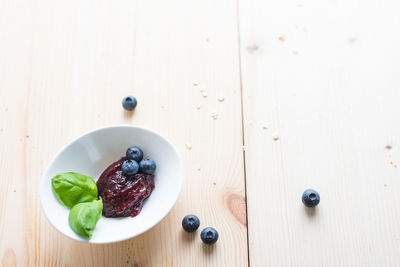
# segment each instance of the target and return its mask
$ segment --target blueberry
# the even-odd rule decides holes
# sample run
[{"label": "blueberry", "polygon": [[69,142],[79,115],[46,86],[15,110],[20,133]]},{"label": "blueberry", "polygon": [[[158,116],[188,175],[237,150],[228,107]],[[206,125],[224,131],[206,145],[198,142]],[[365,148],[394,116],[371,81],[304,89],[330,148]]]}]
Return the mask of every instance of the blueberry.
[{"label": "blueberry", "polygon": [[136,146],[131,146],[133,147],[129,147],[126,152],[126,158],[134,160],[139,163],[143,158],[143,152],[140,148]]},{"label": "blueberry", "polygon": [[219,236],[218,233],[215,229],[211,227],[204,228],[201,232],[200,236],[203,242],[208,245],[212,245],[217,242]]},{"label": "blueberry", "polygon": [[139,165],[140,167],[140,171],[147,174],[153,174],[156,168],[156,164],[153,160],[149,159],[145,159],[141,161],[140,161]]},{"label": "blueberry", "polygon": [[200,221],[198,217],[194,215],[188,215],[184,217],[182,221],[182,225],[183,229],[187,232],[193,232],[197,230],[200,225]]},{"label": "blueberry", "polygon": [[122,103],[123,108],[130,111],[134,109],[135,109],[136,105],[137,105],[137,101],[135,97],[131,96],[126,96],[128,97],[123,98]]},{"label": "blueberry", "polygon": [[122,165],[122,170],[123,174],[130,176],[136,174],[139,170],[139,165],[136,161],[132,160],[125,160]]},{"label": "blueberry", "polygon": [[302,195],[302,201],[306,207],[314,207],[318,205],[320,201],[320,196],[318,192],[312,189],[308,189],[304,191]]}]

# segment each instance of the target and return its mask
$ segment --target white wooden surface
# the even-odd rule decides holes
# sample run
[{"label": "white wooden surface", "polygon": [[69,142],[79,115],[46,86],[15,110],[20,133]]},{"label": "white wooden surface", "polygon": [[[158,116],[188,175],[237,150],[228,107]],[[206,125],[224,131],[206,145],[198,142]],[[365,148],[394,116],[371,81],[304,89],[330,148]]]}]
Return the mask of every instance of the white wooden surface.
[{"label": "white wooden surface", "polygon": [[[241,104],[236,15],[236,4],[229,1],[199,1],[195,2],[169,1],[52,1],[0,0],[0,167],[0,264],[4,266],[134,266],[247,266],[248,260],[240,102]],[[110,245],[86,245],[68,239],[57,232],[46,220],[39,207],[38,188],[42,173],[54,154],[68,141],[89,130],[106,125],[128,123],[152,128],[169,138],[179,149],[184,159],[185,169],[185,182],[181,197],[172,212],[158,225],[138,238]],[[182,232],[181,219],[189,213],[198,214],[203,227],[212,226],[219,230],[220,239],[215,247],[210,248],[203,246],[198,233],[191,235]],[[121,99],[130,93],[138,98],[138,106],[133,114],[125,113],[121,106]],[[208,95],[205,99],[199,89],[207,89]],[[226,98],[222,103],[216,99],[221,95]],[[219,115],[216,121],[210,115],[215,112]],[[185,145],[190,142],[193,148],[189,151]]]},{"label": "white wooden surface", "polygon": [[[399,120],[400,74],[400,37],[398,33],[400,3],[396,1],[356,1],[304,0],[260,1],[239,1],[242,74],[245,130],[247,188],[250,266],[400,266],[399,188],[400,132]],[[313,213],[305,209],[300,200],[302,192],[307,188],[315,188],[321,193],[321,203]],[[279,135],[279,140],[272,139],[275,134]]]},{"label": "white wooden surface", "polygon": [[[124,1],[0,0],[0,265],[8,266],[273,266],[400,266],[399,190],[400,148],[399,104],[400,68],[399,2],[392,0],[292,0],[270,1],[247,0],[227,1]],[[156,227],[137,238],[112,245],[85,245],[70,240],[57,233],[44,218],[38,202],[38,187],[41,175],[53,155],[69,140],[93,128],[119,123],[131,123],[153,128],[173,141],[184,157],[186,179],[182,195],[172,213]],[[199,214],[203,226],[213,225],[220,231],[220,239],[214,248],[203,247],[198,237],[182,234],[180,220],[188,213]],[[300,199],[302,191],[311,187],[321,192],[321,203],[315,211],[304,208]],[[120,106],[121,98],[131,93],[139,99],[138,109],[132,114],[125,113]],[[205,90],[207,97],[203,97],[200,90]]]}]

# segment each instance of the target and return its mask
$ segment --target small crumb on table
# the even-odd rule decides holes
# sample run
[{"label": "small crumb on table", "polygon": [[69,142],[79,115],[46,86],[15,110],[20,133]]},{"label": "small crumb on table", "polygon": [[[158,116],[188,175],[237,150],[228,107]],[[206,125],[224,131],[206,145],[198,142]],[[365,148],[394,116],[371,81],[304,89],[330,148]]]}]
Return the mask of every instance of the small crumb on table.
[{"label": "small crumb on table", "polygon": [[204,98],[207,97],[207,93],[206,89],[200,89],[200,92]]},{"label": "small crumb on table", "polygon": [[282,35],[278,37],[278,40],[282,42],[284,42],[286,40],[286,36],[284,35]]},{"label": "small crumb on table", "polygon": [[201,105],[197,105],[196,108],[198,110],[202,109],[201,108]]},{"label": "small crumb on table", "polygon": [[279,136],[276,132],[272,137],[274,141],[275,141],[279,140]]},{"label": "small crumb on table", "polygon": [[264,125],[261,127],[265,130],[269,129],[268,128],[268,126]]},{"label": "small crumb on table", "polygon": [[384,184],[384,187],[387,187],[387,184]]},{"label": "small crumb on table", "polygon": [[185,145],[188,150],[191,150],[192,149],[192,145],[190,143],[186,143]]},{"label": "small crumb on table", "polygon": [[216,99],[220,102],[223,102],[225,99],[226,98],[221,96]]},{"label": "small crumb on table", "polygon": [[217,120],[218,118],[218,114],[214,113],[212,113],[211,116],[214,120]]},{"label": "small crumb on table", "polygon": [[213,185],[216,185],[216,182],[214,180]]}]

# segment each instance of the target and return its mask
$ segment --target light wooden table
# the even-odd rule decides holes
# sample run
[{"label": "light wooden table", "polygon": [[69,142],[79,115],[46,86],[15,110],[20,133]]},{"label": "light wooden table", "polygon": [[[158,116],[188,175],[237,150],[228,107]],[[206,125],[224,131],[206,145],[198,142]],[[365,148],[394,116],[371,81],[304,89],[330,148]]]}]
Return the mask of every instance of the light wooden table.
[{"label": "light wooden table", "polygon": [[[266,0],[169,1],[75,0],[0,0],[0,263],[4,266],[240,266],[400,266],[400,119],[400,68],[399,1],[391,0]],[[148,232],[134,239],[110,245],[86,245],[71,240],[58,233],[45,219],[38,201],[38,187],[42,173],[52,157],[66,142],[87,131],[102,126],[123,123],[141,125],[154,129],[173,141],[183,155],[185,166],[185,184],[179,201],[167,218]],[[188,212],[199,215],[203,226],[212,225],[221,233],[217,245],[210,248],[203,246],[198,235],[184,235],[179,222]],[[321,193],[321,203],[314,213],[304,208],[300,199],[302,192],[311,186]],[[132,115],[121,109],[121,98],[132,93],[140,103]]]}]

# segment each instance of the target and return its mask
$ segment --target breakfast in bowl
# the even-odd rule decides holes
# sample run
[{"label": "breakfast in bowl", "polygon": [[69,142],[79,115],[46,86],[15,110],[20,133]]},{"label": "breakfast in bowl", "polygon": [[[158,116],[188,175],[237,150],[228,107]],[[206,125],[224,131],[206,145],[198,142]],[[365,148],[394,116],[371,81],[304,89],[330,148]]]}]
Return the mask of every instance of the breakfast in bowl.
[{"label": "breakfast in bowl", "polygon": [[137,236],[151,229],[167,216],[177,201],[182,188],[184,177],[184,168],[182,159],[176,147],[166,138],[153,130],[133,125],[111,125],[86,132],[69,142],[55,154],[43,173],[40,188],[40,201],[43,213],[54,228],[67,237],[80,242],[94,244],[106,244],[126,240]]},{"label": "breakfast in bowl", "polygon": [[138,146],[132,146],[127,149],[125,157],[113,163],[105,169],[96,183],[91,177],[75,172],[67,172],[61,173],[53,177],[51,181],[52,189],[57,200],[65,206],[71,209],[68,218],[69,225],[74,232],[84,238],[91,238],[96,225],[101,216],[110,217],[134,217],[139,214],[143,206],[144,202],[151,194],[155,187],[154,177],[154,173],[156,169],[156,162],[150,159],[143,159],[144,153]]}]

